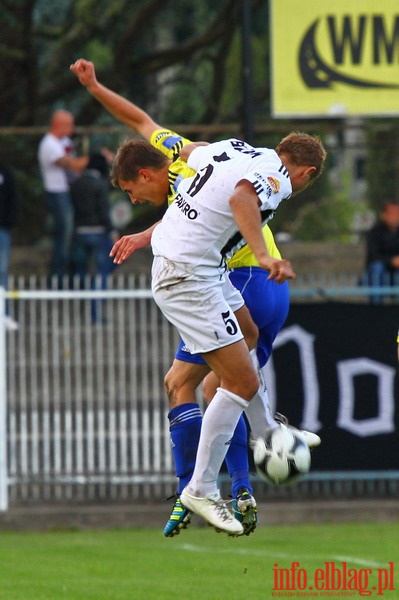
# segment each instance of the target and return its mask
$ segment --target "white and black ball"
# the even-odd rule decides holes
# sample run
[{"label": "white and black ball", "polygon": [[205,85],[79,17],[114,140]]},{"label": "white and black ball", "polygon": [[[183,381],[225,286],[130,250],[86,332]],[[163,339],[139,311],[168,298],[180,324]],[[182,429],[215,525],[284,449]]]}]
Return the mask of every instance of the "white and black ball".
[{"label": "white and black ball", "polygon": [[257,439],[252,445],[256,470],[260,478],[269,483],[276,486],[285,485],[295,482],[301,476],[309,472],[311,463],[311,457],[309,447],[300,431],[288,425],[280,424],[277,428],[266,432],[265,436]]}]

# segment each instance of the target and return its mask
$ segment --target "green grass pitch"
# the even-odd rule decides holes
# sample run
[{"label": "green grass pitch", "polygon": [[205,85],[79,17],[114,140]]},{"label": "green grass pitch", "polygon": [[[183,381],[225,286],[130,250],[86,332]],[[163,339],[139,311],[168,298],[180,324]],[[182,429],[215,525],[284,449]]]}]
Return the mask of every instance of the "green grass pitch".
[{"label": "green grass pitch", "polygon": [[[276,568],[293,569],[292,565],[297,562],[294,584],[302,585],[300,575],[306,573],[310,579],[316,570],[324,568],[326,562],[340,569],[344,563],[356,575],[352,580],[352,586],[365,589],[361,577],[364,569],[371,569],[372,573],[367,581],[371,597],[399,600],[399,521],[394,523],[368,524],[330,524],[291,526],[259,526],[252,536],[232,539],[207,527],[192,526],[173,539],[164,538],[161,530],[154,528],[149,529],[31,532],[0,532],[0,598],[6,600],[266,600],[272,599]],[[388,563],[392,563],[390,585],[392,589],[392,568],[396,590],[384,591],[377,597],[377,573],[386,574]],[[368,597],[355,591],[345,597]],[[302,597],[298,591],[290,591],[290,597]],[[343,597],[341,584],[335,597]]]}]

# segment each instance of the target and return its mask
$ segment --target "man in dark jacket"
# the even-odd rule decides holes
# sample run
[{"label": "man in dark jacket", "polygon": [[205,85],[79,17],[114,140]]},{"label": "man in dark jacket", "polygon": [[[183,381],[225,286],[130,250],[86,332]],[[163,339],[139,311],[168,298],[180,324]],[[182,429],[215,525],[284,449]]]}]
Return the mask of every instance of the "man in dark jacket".
[{"label": "man in dark jacket", "polygon": [[[367,252],[366,261],[366,266],[368,278],[368,285],[377,287],[384,286],[399,285],[399,205],[391,201],[387,201],[384,205],[379,215],[379,219],[367,234],[366,243]],[[375,294],[371,298],[372,303],[378,303],[382,301],[383,296]]]},{"label": "man in dark jacket", "polygon": [[[117,238],[117,233],[113,229],[110,217],[108,171],[107,161],[101,153],[94,153],[90,155],[88,165],[81,175],[73,183],[70,190],[74,211],[75,232],[72,255],[72,264],[73,274],[79,276],[82,287],[87,277],[92,275],[93,287],[105,290],[108,276],[115,268],[112,258],[108,255]],[[92,302],[92,316],[95,321],[103,320],[99,313],[100,303]],[[90,262],[94,264],[90,270]]]},{"label": "man in dark jacket", "polygon": [[[7,289],[8,283],[8,276],[11,241],[11,230],[16,225],[19,208],[19,204],[14,176],[12,171],[8,165],[0,162],[0,287]],[[8,313],[8,306],[5,318],[5,325],[7,330],[14,330],[18,329],[18,323]]]}]

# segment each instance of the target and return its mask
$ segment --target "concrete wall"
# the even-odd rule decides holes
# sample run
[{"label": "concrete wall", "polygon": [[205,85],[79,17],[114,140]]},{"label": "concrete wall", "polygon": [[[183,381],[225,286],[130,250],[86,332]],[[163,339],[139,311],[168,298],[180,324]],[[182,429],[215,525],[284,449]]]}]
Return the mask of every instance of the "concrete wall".
[{"label": "concrete wall", "polygon": [[[283,257],[288,259],[293,263],[295,271],[302,274],[315,273],[322,271],[326,273],[354,273],[361,274],[363,269],[365,252],[363,243],[353,244],[326,243],[316,242],[281,242],[278,244]],[[28,276],[32,275],[41,276],[47,275],[50,256],[50,250],[48,246],[43,248],[12,246],[9,274],[15,276]],[[151,251],[148,249],[138,251],[125,263],[119,267],[115,273],[128,273],[132,272],[143,273],[149,272],[152,259]]]}]

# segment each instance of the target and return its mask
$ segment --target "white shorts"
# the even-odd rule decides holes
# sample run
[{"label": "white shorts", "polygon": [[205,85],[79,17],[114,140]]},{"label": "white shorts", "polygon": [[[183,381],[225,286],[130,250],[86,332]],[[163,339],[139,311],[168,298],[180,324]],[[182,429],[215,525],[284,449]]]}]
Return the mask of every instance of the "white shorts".
[{"label": "white shorts", "polygon": [[206,277],[202,278],[181,269],[174,263],[162,257],[158,256],[154,258],[152,269],[152,291],[155,301],[165,316],[177,329],[185,344],[191,353],[204,353],[227,346],[244,338],[234,313],[245,304],[240,293],[232,284],[227,276],[221,279],[216,269],[214,278]]}]

